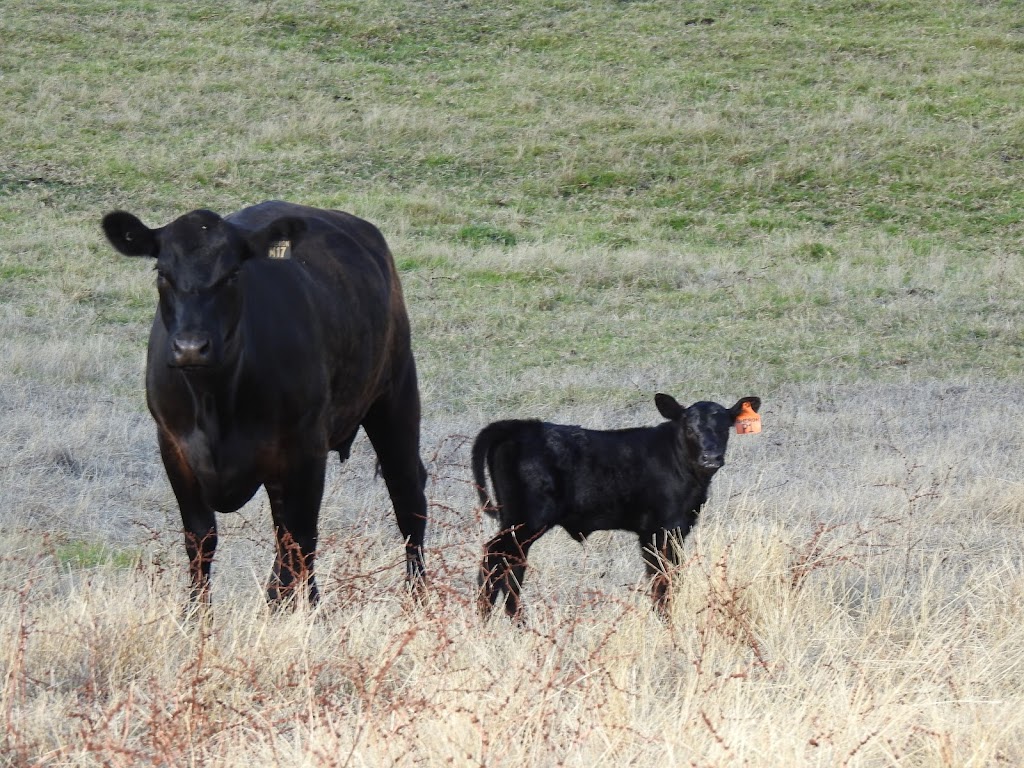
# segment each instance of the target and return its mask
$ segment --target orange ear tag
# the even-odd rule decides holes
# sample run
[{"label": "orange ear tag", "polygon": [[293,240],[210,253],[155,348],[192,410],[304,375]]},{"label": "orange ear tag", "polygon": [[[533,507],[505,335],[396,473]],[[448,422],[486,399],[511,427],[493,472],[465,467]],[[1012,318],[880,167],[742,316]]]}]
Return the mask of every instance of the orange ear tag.
[{"label": "orange ear tag", "polygon": [[748,402],[742,404],[741,411],[735,421],[736,434],[755,434],[761,432],[761,416],[753,410]]}]

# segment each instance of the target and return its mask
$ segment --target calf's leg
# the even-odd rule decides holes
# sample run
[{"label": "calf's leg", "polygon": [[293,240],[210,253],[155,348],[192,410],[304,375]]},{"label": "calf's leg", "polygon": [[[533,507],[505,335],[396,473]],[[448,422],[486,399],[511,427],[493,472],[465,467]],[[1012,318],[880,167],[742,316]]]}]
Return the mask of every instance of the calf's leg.
[{"label": "calf's leg", "polygon": [[524,532],[522,528],[513,527],[502,531],[486,543],[479,578],[480,588],[478,607],[483,618],[488,618],[500,592],[506,593],[505,612],[512,619],[519,619],[521,607],[520,593],[527,565],[527,558],[530,547],[546,531]]},{"label": "calf's leg", "polygon": [[661,530],[641,535],[640,540],[642,553],[647,572],[652,578],[651,594],[656,612],[663,617],[667,617],[670,605],[672,569],[680,564],[680,550],[685,532],[682,528],[670,530]]}]

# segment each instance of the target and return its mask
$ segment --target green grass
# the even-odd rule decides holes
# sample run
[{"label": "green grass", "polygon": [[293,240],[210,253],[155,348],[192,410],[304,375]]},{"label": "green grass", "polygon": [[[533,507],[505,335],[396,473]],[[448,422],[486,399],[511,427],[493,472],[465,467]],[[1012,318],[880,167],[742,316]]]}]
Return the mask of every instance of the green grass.
[{"label": "green grass", "polygon": [[[292,3],[230,3],[201,13],[187,3],[157,10],[143,4],[80,2],[71,10],[31,4],[4,32],[5,56],[15,76],[4,80],[8,98],[23,107],[7,117],[8,149],[44,187],[60,181],[30,167],[42,163],[116,194],[165,211],[179,200],[210,198],[228,205],[281,193],[351,206],[364,195],[386,195],[385,214],[400,215],[409,189],[432,190],[455,220],[443,227],[413,215],[412,232],[434,239],[459,239],[465,227],[493,225],[522,239],[585,237],[617,217],[635,217],[612,230],[638,244],[666,234],[648,231],[651,218],[703,217],[708,223],[682,241],[732,247],[758,232],[762,211],[771,210],[778,229],[889,227],[901,233],[1007,244],[1019,230],[1021,44],[1011,8],[967,3],[901,4],[899,11],[870,4],[775,4],[755,10],[713,3],[701,10],[715,25],[686,25],[672,3],[518,4],[514,10],[444,3],[372,3],[323,9]],[[30,52],[33,68],[15,66]]]},{"label": "green grass", "polygon": [[87,569],[102,566],[109,566],[120,569],[126,569],[138,564],[140,559],[139,554],[112,548],[105,544],[80,540],[72,540],[54,545],[54,555],[58,563],[65,567],[76,569]]},{"label": "green grass", "polygon": [[[850,380],[964,374],[981,366],[996,377],[1015,373],[1016,340],[987,326],[1014,325],[1021,309],[1011,284],[981,276],[1004,267],[1023,239],[1024,38],[1012,4],[962,2],[699,4],[682,15],[673,3],[360,3],[322,7],[297,2],[227,3],[216,6],[83,1],[71,4],[25,3],[0,29],[1,91],[12,108],[1,114],[0,191],[9,223],[51,211],[54,225],[26,233],[0,260],[6,291],[33,300],[88,249],[88,271],[140,270],[101,245],[95,221],[110,207],[132,208],[154,225],[198,205],[226,211],[272,196],[344,208],[373,219],[389,237],[405,270],[420,355],[427,360],[489,333],[491,347],[463,352],[469,364],[509,365],[513,372],[560,364],[567,332],[585,352],[580,365],[622,367],[631,361],[670,366],[681,356],[695,356],[719,377],[750,378],[748,368],[717,364],[722,344],[757,356],[756,379],[767,386],[824,375]],[[95,333],[108,324],[143,324],[150,295],[133,284],[130,293],[95,294],[79,308]],[[422,264],[446,286],[445,318],[435,316]],[[510,250],[507,267],[490,254],[487,277],[473,264],[494,245]],[[899,292],[924,271],[929,300]],[[994,314],[961,311],[982,296],[1000,306]],[[530,351],[508,363],[497,358],[517,344]],[[532,262],[525,282],[516,249]],[[462,335],[449,318],[465,314]]]}]

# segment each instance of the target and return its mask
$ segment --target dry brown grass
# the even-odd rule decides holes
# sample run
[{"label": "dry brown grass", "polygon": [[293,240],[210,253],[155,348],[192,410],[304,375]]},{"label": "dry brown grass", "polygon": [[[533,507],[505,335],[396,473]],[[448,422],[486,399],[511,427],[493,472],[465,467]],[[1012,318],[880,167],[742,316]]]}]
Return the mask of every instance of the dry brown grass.
[{"label": "dry brown grass", "polygon": [[[1024,548],[1021,543],[1024,453],[1011,423],[1021,392],[1004,384],[948,384],[797,387],[765,402],[766,432],[733,441],[704,518],[687,543],[669,625],[650,612],[636,541],[629,534],[599,533],[583,549],[558,531],[534,546],[524,594],[529,622],[521,630],[499,620],[483,626],[474,612],[475,567],[489,526],[474,508],[465,440],[476,420],[428,422],[426,443],[431,475],[430,597],[419,609],[403,594],[400,547],[383,488],[371,479],[373,456],[361,440],[348,467],[333,470],[325,502],[320,578],[324,599],[318,610],[271,615],[259,589],[271,559],[266,503],[258,498],[237,516],[225,516],[215,575],[214,617],[207,625],[183,620],[184,568],[173,501],[160,475],[146,422],[117,404],[100,418],[94,407],[43,410],[56,421],[45,431],[65,434],[64,453],[7,432],[5,486],[11,515],[0,563],[0,730],[6,764],[91,765],[446,765],[1012,765],[1022,760],[1021,661],[1024,656]],[[601,427],[654,421],[652,405],[632,411],[567,410],[560,415]],[[117,533],[111,550],[79,553],[68,546],[101,528]],[[118,445],[122,459],[102,454]]]}]

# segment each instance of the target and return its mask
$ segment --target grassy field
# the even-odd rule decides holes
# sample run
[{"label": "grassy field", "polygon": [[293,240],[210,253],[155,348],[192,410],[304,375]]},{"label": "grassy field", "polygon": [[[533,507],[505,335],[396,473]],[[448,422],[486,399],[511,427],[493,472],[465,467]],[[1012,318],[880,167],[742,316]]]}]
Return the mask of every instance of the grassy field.
[{"label": "grassy field", "polygon": [[[1024,20],[1010,0],[772,2],[413,2],[22,0],[0,14],[0,427],[0,765],[698,765],[1018,765],[1024,762],[1024,383],[1020,379],[1024,324]],[[332,463],[322,515],[321,607],[271,617],[260,595],[272,559],[269,508],[262,495],[222,523],[209,626],[183,622],[184,560],[177,509],[161,468],[142,390],[142,362],[156,295],[149,266],[115,255],[98,230],[104,212],[125,207],[155,227],[196,206],[227,212],[271,197],[346,209],[379,225],[402,268],[424,398],[423,454],[430,473],[429,601],[416,610],[402,591],[402,545],[367,442],[360,438],[347,465]],[[534,547],[525,591],[527,627],[480,623],[473,610],[477,559],[490,530],[468,481],[468,441],[488,420],[525,415],[604,428],[656,423],[655,391],[689,401],[761,396],[765,433],[734,438],[701,523],[687,542],[670,623],[651,615],[636,541],[622,533],[597,534],[582,548],[557,531]]]}]

